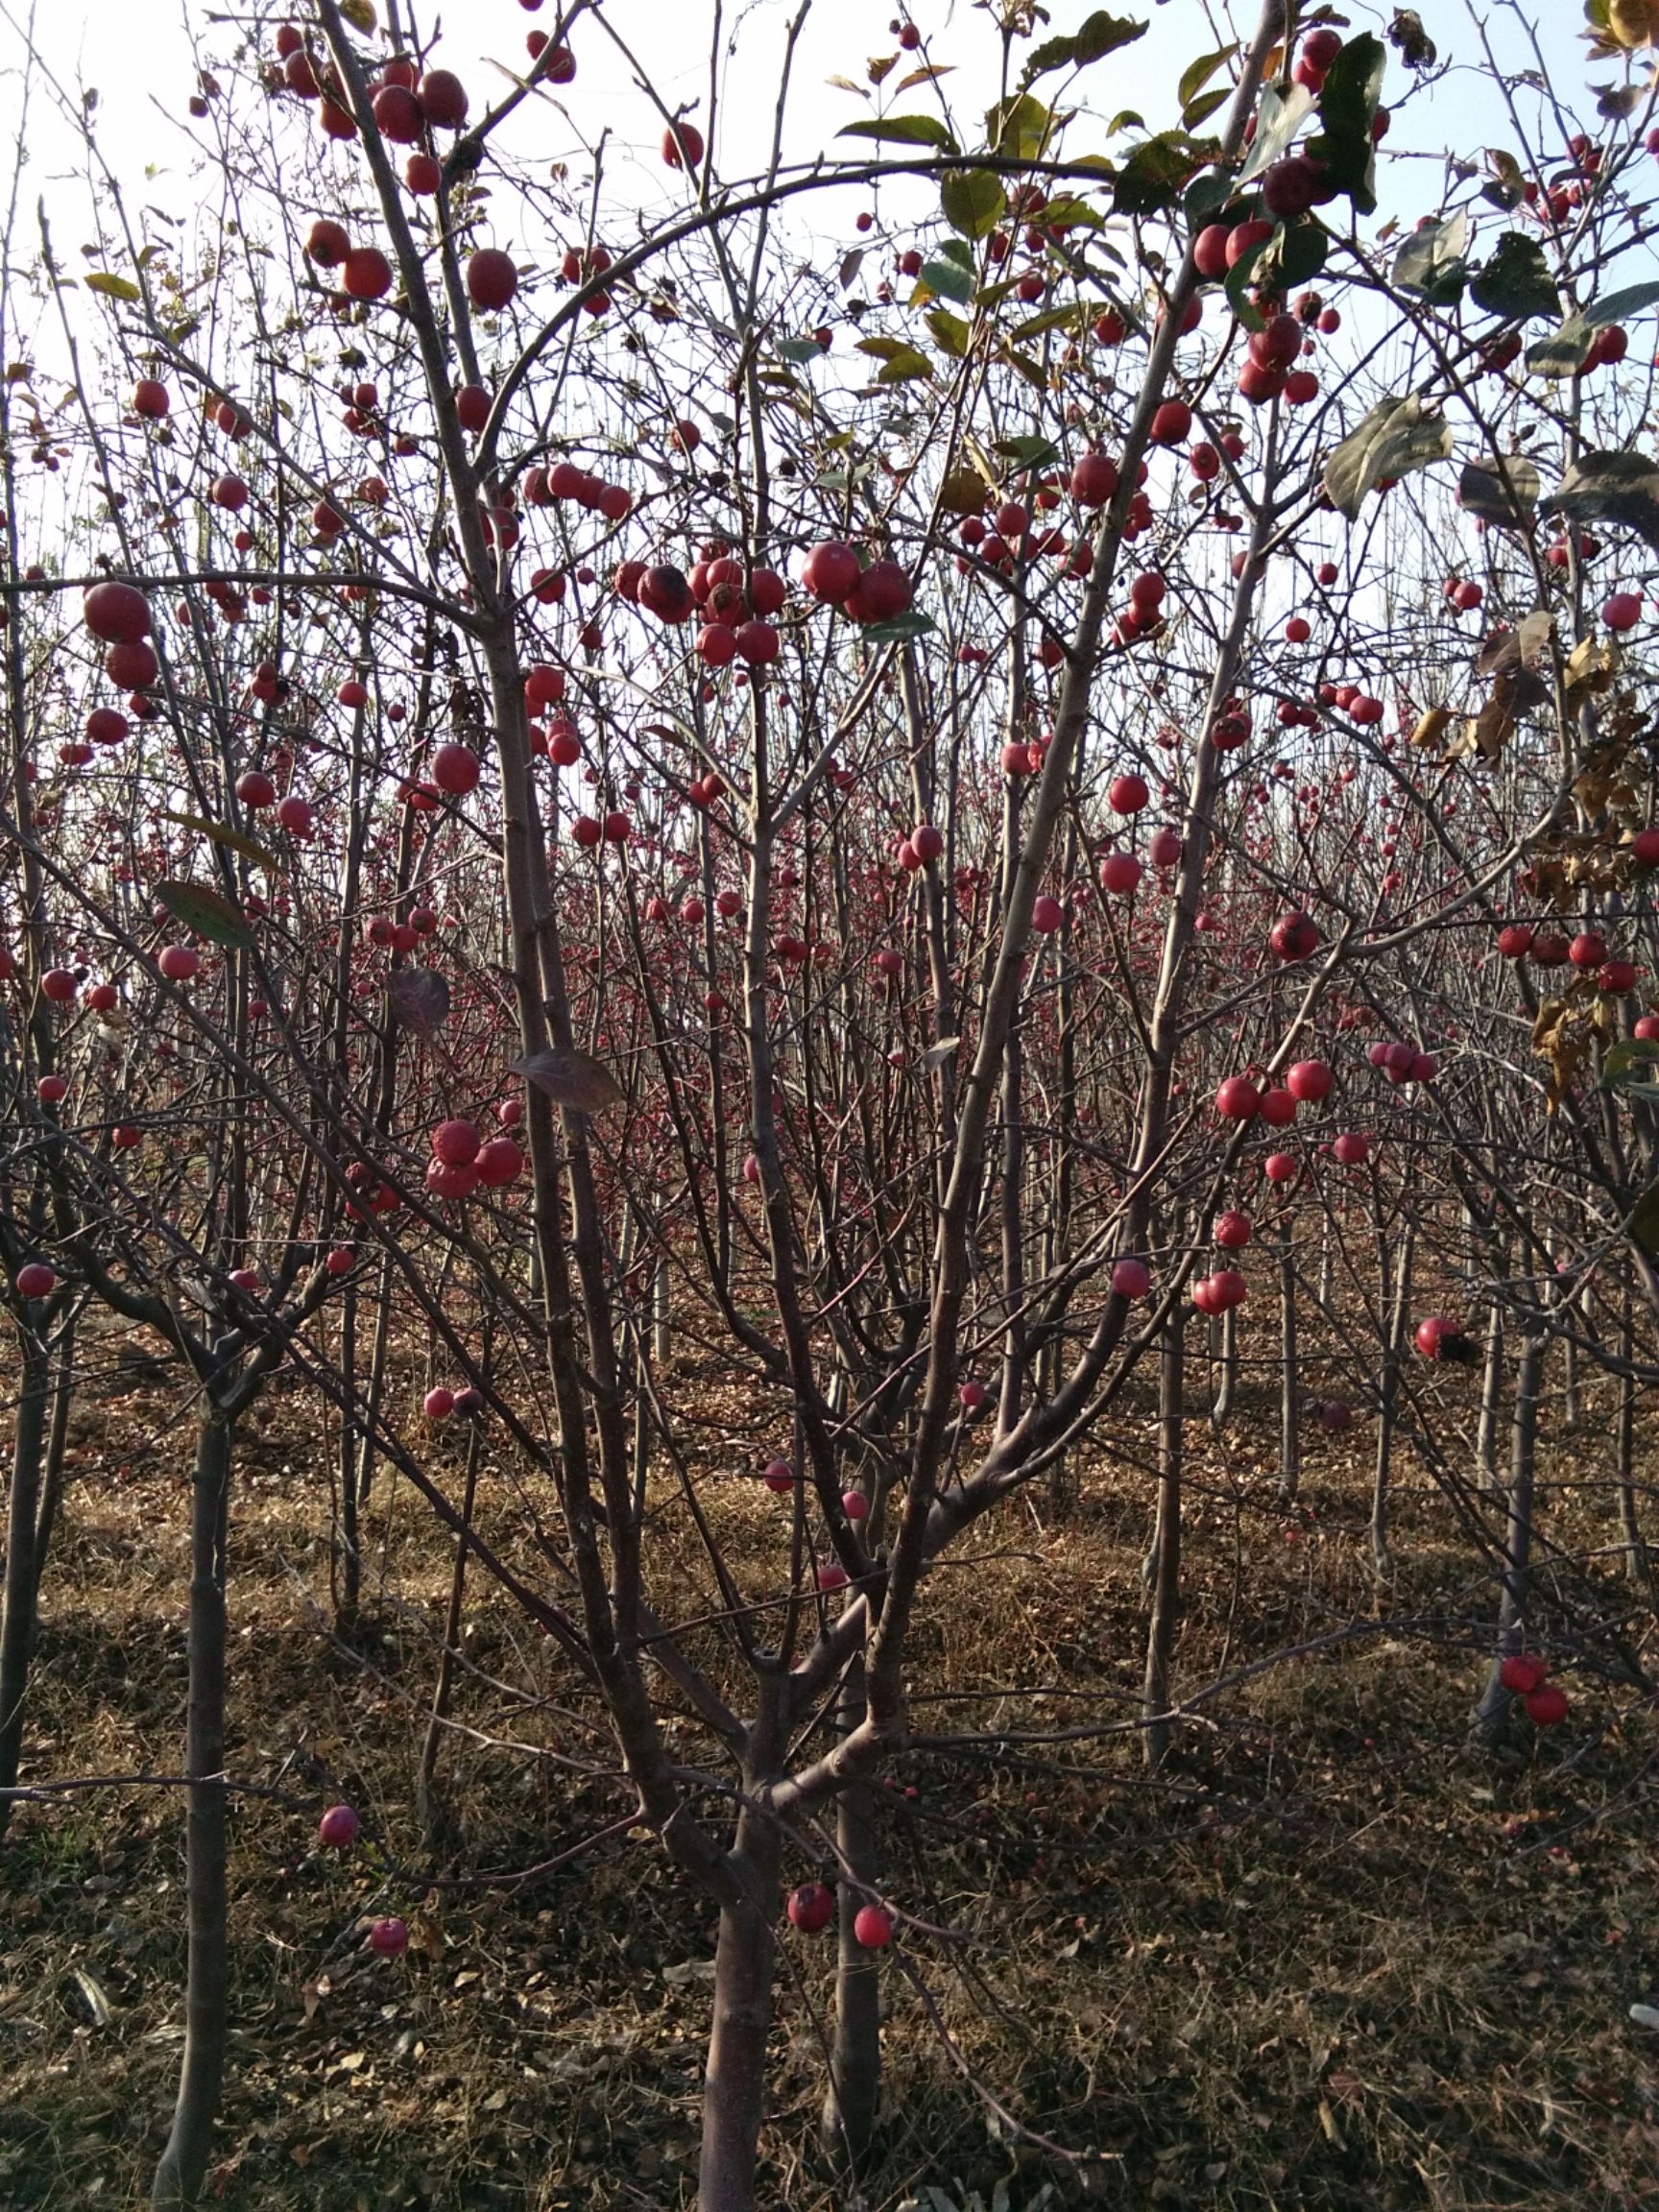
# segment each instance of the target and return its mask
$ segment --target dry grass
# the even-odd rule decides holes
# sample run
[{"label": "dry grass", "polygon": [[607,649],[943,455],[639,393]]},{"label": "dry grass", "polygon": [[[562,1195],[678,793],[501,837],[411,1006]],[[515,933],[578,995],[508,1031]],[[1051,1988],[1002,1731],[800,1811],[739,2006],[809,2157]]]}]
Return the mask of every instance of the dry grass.
[{"label": "dry grass", "polygon": [[[1001,1553],[938,1575],[917,1639],[918,1729],[982,1736],[964,1756],[916,1749],[894,1769],[883,1814],[891,1894],[963,1941],[914,1940],[908,1954],[972,2067],[1021,2120],[1091,2157],[1071,2167],[1007,2134],[951,2064],[908,1981],[889,1972],[887,2118],[864,2201],[879,2212],[922,2181],[983,2191],[1011,2175],[1014,2212],[1048,2179],[1067,2201],[1258,2212],[1659,2206],[1659,2037],[1626,2018],[1659,1984],[1653,1718],[1633,1692],[1580,1671],[1567,1728],[1487,1761],[1464,1741],[1492,1597],[1444,1503],[1412,1477],[1397,1506],[1398,1582],[1385,1607],[1427,1627],[1356,1638],[1242,1683],[1183,1733],[1174,1773],[1150,1785],[1135,1737],[995,1756],[993,1732],[1131,1715],[1142,1658],[1146,1483],[1093,1464],[1064,1524],[1018,1511],[995,1532]],[[690,2203],[711,1915],[649,1847],[618,1841],[539,1884],[430,1888],[412,1783],[450,1556],[407,1489],[384,1483],[373,1503],[375,1602],[352,1647],[329,1638],[324,1462],[302,1398],[276,1393],[245,1436],[234,1543],[232,1770],[293,1794],[242,1802],[235,1839],[236,2020],[216,2194],[244,2208],[662,2208]],[[180,1837],[176,1792],[132,1788],[22,1810],[0,1867],[0,2203],[40,2211],[136,2203],[164,2128],[180,2042]],[[30,1772],[171,1772],[181,1706],[185,1425],[166,1385],[111,1375],[76,1413],[74,1484],[48,1579]],[[1366,1437],[1314,1443],[1301,1509],[1275,1506],[1267,1410],[1246,1404],[1219,1445],[1194,1422],[1183,1685],[1379,1610],[1362,1555]],[[541,1861],[623,1809],[613,1782],[453,1734],[444,1779],[461,1839],[441,1863],[450,1876]],[[606,1759],[556,1704],[565,1680],[550,1647],[476,1583],[456,1718],[476,1731]],[[811,2153],[829,1953],[792,1938],[777,2032],[766,2200],[812,2212],[850,2201]],[[778,1563],[775,1503],[736,1483],[718,1491],[736,1559],[752,1585]],[[315,1809],[336,1789],[355,1801],[397,1862],[313,1853]],[[1550,1535],[1577,1551],[1612,1541],[1609,1503],[1594,1482],[1549,1506]],[[365,1959],[365,1911],[417,1911],[422,1941],[395,1966]],[[1607,1458],[1596,1402],[1582,1436],[1548,1438],[1544,1472],[1581,1481]],[[509,1470],[485,1471],[490,1532],[528,1559]],[[1575,1602],[1628,1608],[1611,1560],[1575,1583]]]}]

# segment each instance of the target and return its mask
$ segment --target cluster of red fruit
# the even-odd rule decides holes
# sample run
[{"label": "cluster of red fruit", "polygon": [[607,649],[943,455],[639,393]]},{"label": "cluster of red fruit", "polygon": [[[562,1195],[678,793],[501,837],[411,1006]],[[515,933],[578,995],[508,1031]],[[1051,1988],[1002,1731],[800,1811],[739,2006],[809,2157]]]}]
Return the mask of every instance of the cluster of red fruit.
[{"label": "cluster of red fruit", "polygon": [[[834,1913],[834,1894],[822,1883],[815,1882],[797,1887],[787,1900],[786,1912],[789,1923],[804,1934],[819,1934],[827,1927]],[[893,1916],[880,1906],[866,1903],[854,1915],[854,1934],[858,1944],[869,1949],[882,1949],[892,1941]]]},{"label": "cluster of red fruit", "polygon": [[1567,1719],[1570,1703],[1559,1687],[1548,1680],[1548,1664],[1534,1655],[1512,1654],[1503,1660],[1499,1671],[1502,1687],[1520,1697],[1528,1717],[1538,1728],[1557,1726]]},{"label": "cluster of red fruit", "polygon": [[[583,469],[569,461],[562,461],[545,469],[539,467],[528,471],[524,484],[525,503],[536,506],[573,504],[600,515],[610,522],[621,522],[632,510],[632,495],[627,489]],[[488,417],[492,397],[480,388],[464,388],[458,398],[458,411],[463,426],[474,431],[482,428]],[[483,407],[474,398],[464,409],[459,402],[467,400],[469,390],[481,393]]]},{"label": "cluster of red fruit", "polygon": [[440,1198],[460,1200],[469,1196],[475,1188],[497,1189],[515,1182],[524,1168],[523,1155],[515,1140],[505,1135],[483,1141],[473,1121],[454,1117],[436,1126],[431,1137],[431,1155],[424,1180],[427,1189]]},{"label": "cluster of red fruit", "polygon": [[[1612,995],[1623,995],[1635,988],[1640,970],[1627,957],[1611,955],[1605,938],[1597,930],[1581,930],[1570,939],[1561,931],[1514,922],[1502,926],[1497,937],[1498,951],[1504,958],[1516,961],[1529,957],[1534,965],[1549,970],[1570,965],[1584,974],[1594,974],[1599,990]],[[1659,830],[1645,830],[1633,839],[1631,849],[1640,865],[1650,866],[1659,861]],[[1645,1038],[1659,1033],[1659,1026],[1644,1027],[1652,1018],[1644,1016],[1636,1025],[1636,1034]]]}]

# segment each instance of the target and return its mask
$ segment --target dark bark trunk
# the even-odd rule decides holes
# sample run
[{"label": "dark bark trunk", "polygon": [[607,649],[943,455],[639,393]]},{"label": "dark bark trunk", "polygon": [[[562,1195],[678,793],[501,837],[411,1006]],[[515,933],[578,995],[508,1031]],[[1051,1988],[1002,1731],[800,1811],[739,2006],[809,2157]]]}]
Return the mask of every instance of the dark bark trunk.
[{"label": "dark bark trunk", "polygon": [[[859,1885],[875,1886],[878,1870],[877,1840],[871,1816],[871,1792],[864,1783],[854,1783],[842,1793],[837,1806],[837,1841],[843,1875],[838,1890],[836,2008],[830,2060],[830,2079],[821,2116],[821,2139],[826,2154],[856,2171],[867,2154],[875,2128],[880,2086],[879,2002],[880,1984],[879,1953],[857,1942],[853,1924],[864,1900]],[[843,1734],[858,1726],[865,1714],[862,1666],[855,1662],[851,1670],[840,1715]]]},{"label": "dark bark trunk", "polygon": [[1280,1501],[1289,1503],[1297,1497],[1301,1473],[1300,1422],[1301,1411],[1295,1272],[1292,1240],[1287,1227],[1279,1247],[1281,1338]]},{"label": "dark bark trunk", "polygon": [[1500,1679],[1503,1660],[1520,1650],[1527,1608],[1537,1417],[1547,1339],[1535,1325],[1527,1329],[1518,1366],[1511,1432],[1511,1468],[1496,1655],[1476,1715],[1479,1731],[1489,1746],[1502,1740],[1513,1699]]},{"label": "dark bark trunk", "polygon": [[698,2212],[754,2212],[758,2135],[764,2111],[767,2046],[772,2020],[781,1846],[776,1825],[746,1812],[740,1818],[731,1863],[746,1893],[742,1904],[725,1906],[720,1916],[711,2026],[705,2081]]},{"label": "dark bark trunk", "polygon": [[1156,1770],[1168,1753],[1172,1731],[1165,1716],[1169,1706],[1173,1647],[1180,1599],[1180,1560],[1185,1353],[1183,1319],[1172,1317],[1163,1338],[1160,1371],[1159,1482],[1155,1532],[1151,1557],[1151,1603],[1143,1689],[1144,1744],[1146,1763]]},{"label": "dark bark trunk", "polygon": [[187,1914],[186,2031],[178,2098],[171,2130],[155,2176],[152,2202],[158,2212],[173,2212],[197,2203],[207,2169],[222,2086],[228,2017],[228,1824],[224,1783],[226,1664],[226,1550],[231,1449],[231,1422],[218,1407],[206,1408],[199,1431],[192,1488],[188,1697],[186,1734],[187,1815]]},{"label": "dark bark trunk", "polygon": [[[20,1762],[29,1672],[36,1638],[39,1562],[37,1544],[39,1505],[46,1439],[50,1371],[46,1348],[33,1330],[22,1332],[22,1375],[16,1411],[8,1529],[3,1608],[0,1612],[0,1790],[14,1788]],[[9,1824],[12,1801],[0,1797],[0,1839]]]}]

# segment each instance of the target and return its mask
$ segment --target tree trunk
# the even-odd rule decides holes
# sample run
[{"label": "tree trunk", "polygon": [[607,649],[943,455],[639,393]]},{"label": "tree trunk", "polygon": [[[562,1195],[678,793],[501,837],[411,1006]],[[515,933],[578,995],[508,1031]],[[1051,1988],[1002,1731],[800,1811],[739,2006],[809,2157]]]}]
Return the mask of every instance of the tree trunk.
[{"label": "tree trunk", "polygon": [[1143,1685],[1144,1752],[1147,1765],[1156,1770],[1167,1754],[1171,1739],[1171,1724],[1163,1718],[1169,1706],[1174,1638],[1179,1607],[1185,1348],[1184,1316],[1172,1316],[1163,1337],[1160,1367],[1159,1480],[1154,1539],[1151,1555],[1151,1604]]},{"label": "tree trunk", "polygon": [[1369,1538],[1372,1572],[1381,1582],[1393,1572],[1388,1537],[1389,1483],[1403,1347],[1408,1319],[1413,1255],[1413,1231],[1405,1230],[1395,1263],[1391,1299],[1389,1294],[1386,1244],[1381,1244],[1380,1301],[1386,1332],[1381,1381],[1381,1403]]},{"label": "tree trunk", "polygon": [[[857,1941],[853,1925],[864,1900],[860,1885],[875,1887],[878,1871],[877,1840],[871,1815],[871,1792],[866,1783],[854,1782],[840,1794],[836,1815],[842,1877],[837,1893],[837,1965],[835,2019],[830,2065],[830,2078],[821,2116],[820,2132],[825,2154],[855,2174],[867,2154],[873,2135],[879,2098],[881,2057],[879,2036],[880,1955]],[[844,1735],[858,1725],[864,1716],[863,1663],[855,1659],[851,1666],[839,1721]]]},{"label": "tree trunk", "polygon": [[[36,1638],[39,1564],[37,1538],[42,1470],[45,1454],[50,1371],[46,1348],[36,1331],[25,1328],[21,1333],[21,1381],[16,1407],[3,1604],[0,1614],[0,1791],[15,1788],[20,1762],[29,1672]],[[0,1796],[0,1839],[9,1825],[12,1800]]]},{"label": "tree trunk", "polygon": [[1527,1605],[1537,1417],[1547,1339],[1535,1322],[1526,1330],[1519,1359],[1511,1431],[1511,1469],[1496,1655],[1477,1713],[1478,1731],[1488,1745],[1496,1744],[1503,1734],[1511,1707],[1511,1694],[1501,1682],[1502,1660],[1520,1650]]},{"label": "tree trunk", "polygon": [[1301,1411],[1294,1255],[1287,1224],[1279,1248],[1281,1336],[1280,1500],[1287,1503],[1293,1502],[1298,1494],[1301,1467],[1300,1415]]},{"label": "tree trunk", "polygon": [[1627,1371],[1621,1376],[1616,1436],[1619,1511],[1628,1575],[1651,1601],[1654,1595],[1654,1575],[1651,1558],[1638,1517],[1634,1473],[1637,1386],[1635,1374],[1629,1370],[1635,1355],[1630,1279],[1626,1274],[1623,1287],[1619,1345]]},{"label": "tree trunk", "polygon": [[228,1828],[224,1769],[226,1667],[226,1553],[231,1446],[230,1419],[216,1407],[207,1406],[199,1430],[192,1487],[188,1694],[185,1765],[188,1781],[186,1855],[187,1909],[186,2032],[175,2116],[155,2177],[152,2201],[157,2212],[175,2212],[197,2203],[206,2172],[222,2085],[228,2015]]},{"label": "tree trunk", "polygon": [[772,2021],[781,1841],[776,1826],[747,1811],[740,1817],[730,1864],[748,1893],[743,1903],[722,1908],[717,1943],[712,2020],[706,2071],[698,2200],[699,2212],[755,2212],[757,2141],[764,2109],[767,2043]]},{"label": "tree trunk", "polygon": [[1235,1404],[1238,1363],[1237,1310],[1230,1306],[1220,1317],[1218,1369],[1216,1389],[1211,1416],[1213,1431],[1219,1431],[1231,1417]]},{"label": "tree trunk", "polygon": [[[456,1552],[447,1605],[444,1643],[418,1777],[418,1798],[428,1848],[438,1849],[450,1828],[450,1816],[436,1785],[437,1767],[451,1698],[455,1664],[460,1639],[469,1544],[466,1532],[456,1538]],[[477,1474],[483,1447],[482,1426],[474,1421],[469,1428],[462,1517],[465,1529],[469,1531],[474,1508]]]},{"label": "tree trunk", "polygon": [[1479,1480],[1483,1493],[1495,1500],[1503,1495],[1503,1485],[1498,1467],[1498,1437],[1501,1421],[1504,1360],[1504,1312],[1501,1297],[1494,1297],[1490,1307],[1477,1447]]}]

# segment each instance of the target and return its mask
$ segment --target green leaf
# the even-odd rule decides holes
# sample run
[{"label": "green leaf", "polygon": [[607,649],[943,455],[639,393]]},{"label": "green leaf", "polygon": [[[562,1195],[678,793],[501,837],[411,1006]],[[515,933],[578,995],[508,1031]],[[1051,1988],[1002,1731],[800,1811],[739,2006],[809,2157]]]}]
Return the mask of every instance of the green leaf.
[{"label": "green leaf", "polygon": [[944,178],[941,194],[943,212],[948,223],[962,236],[975,241],[988,235],[996,227],[1006,208],[1006,196],[999,179],[992,172],[961,170]]},{"label": "green leaf", "polygon": [[931,295],[964,304],[972,300],[974,287],[973,275],[953,260],[948,261],[942,258],[926,261],[920,275],[920,281]]},{"label": "green leaf", "polygon": [[926,355],[914,346],[889,337],[872,337],[858,341],[858,349],[881,360],[883,364],[877,373],[877,383],[889,384],[930,378],[933,373],[932,366]]},{"label": "green leaf", "polygon": [[1558,328],[1527,348],[1525,358],[1527,372],[1560,381],[1576,374],[1584,366],[1591,350],[1592,335],[1588,325],[1581,316],[1575,314],[1562,323]]},{"label": "green leaf", "polygon": [[1002,158],[1022,162],[1036,160],[1045,154],[1055,124],[1052,111],[1034,97],[1022,93],[996,105],[986,115],[989,150]]},{"label": "green leaf", "polygon": [[1395,254],[1391,278],[1398,288],[1424,297],[1433,305],[1450,305],[1460,296],[1467,276],[1463,258],[1469,236],[1468,215],[1460,210],[1447,220],[1428,225],[1409,233]]},{"label": "green leaf", "polygon": [[1260,102],[1257,132],[1247,158],[1238,180],[1239,186],[1250,182],[1286,153],[1304,129],[1314,108],[1313,94],[1302,84],[1293,84],[1287,94],[1282,95],[1271,85],[1264,89]]},{"label": "green leaf", "polygon": [[1217,69],[1230,62],[1238,54],[1238,48],[1236,40],[1227,47],[1198,58],[1189,64],[1178,82],[1177,98],[1183,111],[1183,120],[1187,120],[1186,111]]},{"label": "green leaf", "polygon": [[925,318],[927,328],[942,351],[952,358],[960,359],[966,357],[971,340],[971,330],[968,323],[942,307],[929,311]]},{"label": "green leaf", "polygon": [[912,608],[885,620],[861,627],[859,635],[863,639],[879,643],[914,640],[933,633],[937,626],[933,618],[921,611]]},{"label": "green leaf", "polygon": [[996,441],[991,450],[1027,469],[1039,469],[1046,467],[1060,457],[1060,447],[1051,440],[1039,434],[1026,434]]},{"label": "green leaf", "polygon": [[1142,215],[1157,212],[1173,204],[1194,171],[1211,164],[1221,151],[1217,140],[1196,140],[1184,132],[1170,131],[1157,135],[1136,146],[1121,164],[1114,188],[1114,207],[1119,214]]},{"label": "green leaf", "polygon": [[1375,211],[1373,126],[1386,67],[1386,50],[1379,39],[1367,32],[1346,41],[1330,67],[1318,98],[1322,133],[1307,148],[1310,156],[1323,161],[1338,190],[1347,195],[1362,215]]},{"label": "green leaf", "polygon": [[975,257],[971,245],[961,238],[948,238],[940,242],[937,251],[939,255],[964,269],[972,276],[975,269]]},{"label": "green leaf", "polygon": [[1451,425],[1441,419],[1429,416],[1420,397],[1387,398],[1371,410],[1358,429],[1335,449],[1325,464],[1323,484],[1334,504],[1351,520],[1356,519],[1365,495],[1379,484],[1450,457],[1455,446]]},{"label": "green leaf", "polygon": [[1470,295],[1476,305],[1509,322],[1560,314],[1560,300],[1540,242],[1511,230],[1503,234],[1496,249],[1471,282]]},{"label": "green leaf", "polygon": [[1234,186],[1232,179],[1223,172],[1212,170],[1196,178],[1184,194],[1183,208],[1188,228],[1195,231],[1203,228],[1219,213],[1233,196]]},{"label": "green leaf", "polygon": [[1091,318],[1087,309],[1076,301],[1046,310],[1016,326],[1011,335],[1016,341],[1023,343],[1051,331],[1066,328],[1081,330]]},{"label": "green leaf", "polygon": [[1614,293],[1582,311],[1584,322],[1593,329],[1623,322],[1645,311],[1659,301],[1659,280],[1652,280]]},{"label": "green leaf", "polygon": [[859,121],[844,127],[837,132],[838,136],[855,136],[878,141],[911,145],[926,145],[950,153],[957,152],[956,143],[939,119],[924,115],[904,115]]},{"label": "green leaf", "polygon": [[206,941],[229,949],[251,949],[256,942],[252,929],[241,910],[213,890],[187,881],[171,879],[160,882],[155,888],[156,898],[175,919],[193,933]]},{"label": "green leaf", "polygon": [[138,303],[142,298],[141,288],[130,279],[106,272],[91,272],[84,279],[87,288],[99,294],[129,303]]},{"label": "green leaf", "polygon": [[1039,77],[1062,68],[1082,67],[1143,36],[1148,24],[1113,16],[1101,10],[1092,13],[1075,34],[1049,38],[1030,51],[1020,81],[1022,91]]},{"label": "green leaf", "polygon": [[1659,1183],[1654,1183],[1643,1195],[1624,1224],[1625,1233],[1648,1255],[1659,1255]]},{"label": "green leaf", "polygon": [[1232,96],[1230,88],[1220,87],[1204,94],[1182,109],[1183,126],[1193,131],[1226,104]]},{"label": "green leaf", "polygon": [[221,824],[186,813],[163,809],[165,820],[205,836],[221,847],[238,853],[273,876],[282,874],[281,863],[268,849],[254,839]]},{"label": "green leaf", "polygon": [[797,366],[805,366],[822,357],[822,349],[814,338],[786,337],[776,340],[776,349],[783,359]]},{"label": "green leaf", "polygon": [[1585,454],[1569,469],[1552,496],[1542,503],[1542,513],[1564,513],[1571,520],[1610,522],[1633,530],[1659,552],[1659,467],[1647,457],[1635,451],[1598,451]]},{"label": "green leaf", "polygon": [[1599,1086],[1606,1089],[1625,1086],[1633,1075],[1649,1073],[1655,1060],[1659,1060],[1659,1039],[1627,1039],[1615,1044],[1606,1055]]},{"label": "green leaf", "polygon": [[1075,228],[1097,229],[1103,228],[1103,217],[1084,201],[1070,195],[1061,195],[1047,201],[1038,220],[1045,229],[1063,229]]},{"label": "green leaf", "polygon": [[1471,460],[1462,470],[1457,496],[1462,510],[1489,525],[1509,528],[1525,528],[1536,507],[1541,487],[1538,469],[1527,455],[1505,455],[1500,463]]}]

